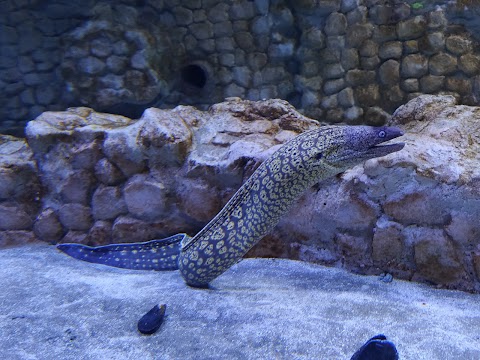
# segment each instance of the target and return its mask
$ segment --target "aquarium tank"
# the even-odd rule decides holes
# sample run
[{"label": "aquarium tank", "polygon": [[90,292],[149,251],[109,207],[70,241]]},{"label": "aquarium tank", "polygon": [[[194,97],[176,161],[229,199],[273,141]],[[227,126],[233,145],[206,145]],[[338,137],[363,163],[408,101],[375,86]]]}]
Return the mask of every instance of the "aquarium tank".
[{"label": "aquarium tank", "polygon": [[480,359],[480,167],[480,0],[21,0],[0,0],[0,345],[0,359],[414,359]]}]

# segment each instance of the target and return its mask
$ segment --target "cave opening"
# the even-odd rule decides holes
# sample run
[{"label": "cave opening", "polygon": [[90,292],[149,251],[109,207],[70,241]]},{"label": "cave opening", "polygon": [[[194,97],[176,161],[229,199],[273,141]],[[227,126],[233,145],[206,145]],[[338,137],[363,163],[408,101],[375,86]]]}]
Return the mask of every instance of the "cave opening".
[{"label": "cave opening", "polygon": [[204,88],[207,82],[207,73],[205,69],[201,66],[196,64],[185,65],[181,70],[181,78],[184,83],[195,87],[199,89]]}]

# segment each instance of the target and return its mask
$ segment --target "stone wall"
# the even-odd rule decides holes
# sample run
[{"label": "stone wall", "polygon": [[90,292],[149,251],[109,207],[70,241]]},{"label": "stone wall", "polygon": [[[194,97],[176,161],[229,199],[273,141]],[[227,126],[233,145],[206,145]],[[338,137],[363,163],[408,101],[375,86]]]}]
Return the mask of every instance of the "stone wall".
[{"label": "stone wall", "polygon": [[[301,115],[286,102],[279,100],[251,102],[233,98],[204,112],[184,105],[171,110],[147,109],[139,120],[96,112],[88,108],[73,108],[65,112],[46,112],[27,125],[27,141],[6,136],[0,139],[0,247],[38,239],[49,242],[76,242],[93,245],[115,242],[140,242],[184,232],[193,235],[212,219],[259,164],[284,142],[301,132],[318,127],[318,123]],[[286,257],[346,268],[357,273],[371,274],[390,273],[399,278],[425,282],[444,287],[480,292],[480,204],[479,135],[480,107],[456,106],[454,97],[421,96],[398,109],[392,121],[406,130],[405,147],[402,151],[369,161],[308,190],[272,232],[250,251],[249,256]]]},{"label": "stone wall", "polygon": [[479,14],[446,1],[442,6],[427,2],[372,0],[314,0],[310,1],[264,0],[207,0],[83,1],[5,0],[0,5],[0,87],[4,90],[0,96],[0,133],[22,133],[25,123],[45,110],[59,110],[69,106],[83,105],[136,118],[149,106],[170,107],[180,104],[190,104],[204,108],[229,96],[237,96],[252,100],[271,98],[286,99],[308,116],[333,122],[381,124],[395,108],[421,93],[433,94],[446,93],[454,95],[460,103],[478,104],[480,96],[480,51],[474,28],[468,25],[480,19]]}]

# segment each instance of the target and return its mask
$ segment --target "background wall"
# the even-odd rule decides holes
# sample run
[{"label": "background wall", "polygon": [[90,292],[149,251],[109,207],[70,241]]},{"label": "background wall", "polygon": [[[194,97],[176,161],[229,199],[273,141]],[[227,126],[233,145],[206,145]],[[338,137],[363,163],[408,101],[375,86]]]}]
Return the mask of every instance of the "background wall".
[{"label": "background wall", "polygon": [[61,110],[69,106],[88,105],[94,109],[138,117],[147,106],[170,107],[179,104],[190,104],[204,108],[229,96],[237,96],[248,99],[279,98],[286,99],[309,116],[331,122],[381,124],[395,108],[421,93],[454,95],[462,104],[478,104],[480,97],[480,47],[474,36],[478,31],[479,16],[475,7],[465,8],[470,2],[442,2],[362,0],[270,0],[232,0],[228,1],[206,0],[85,1],[7,0],[0,3],[0,110],[0,132],[21,135],[26,122],[46,110]]}]

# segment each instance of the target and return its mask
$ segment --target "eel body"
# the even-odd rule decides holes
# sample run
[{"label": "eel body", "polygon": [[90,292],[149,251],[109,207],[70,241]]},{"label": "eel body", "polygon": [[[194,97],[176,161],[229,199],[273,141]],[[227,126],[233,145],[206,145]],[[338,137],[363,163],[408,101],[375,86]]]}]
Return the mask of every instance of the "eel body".
[{"label": "eel body", "polygon": [[268,159],[262,163],[252,175],[233,196],[219,213],[198,233],[193,238],[183,233],[161,240],[154,240],[144,243],[120,244],[92,247],[76,244],[61,244],[57,247],[71,256],[86,261],[131,269],[160,270],[179,269],[186,283],[195,287],[204,287],[238,261],[263,237],[274,227],[296,199],[307,189],[317,182],[326,179],[368,159],[385,155],[403,149],[404,143],[380,145],[403,134],[399,129],[391,127],[345,126],[326,126],[297,136],[282,146]]}]

